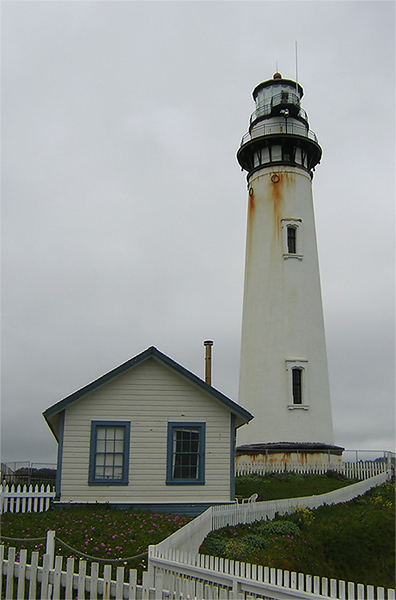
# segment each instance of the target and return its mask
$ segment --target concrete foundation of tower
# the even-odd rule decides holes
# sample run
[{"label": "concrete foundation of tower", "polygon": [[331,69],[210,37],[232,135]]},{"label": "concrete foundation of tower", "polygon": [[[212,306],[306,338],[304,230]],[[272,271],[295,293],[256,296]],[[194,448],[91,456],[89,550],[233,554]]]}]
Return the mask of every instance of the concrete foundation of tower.
[{"label": "concrete foundation of tower", "polygon": [[316,443],[281,442],[277,443],[249,444],[238,447],[236,453],[236,474],[279,472],[288,471],[301,472],[326,472],[330,470],[339,471],[342,464],[342,455],[344,448],[330,444]]}]

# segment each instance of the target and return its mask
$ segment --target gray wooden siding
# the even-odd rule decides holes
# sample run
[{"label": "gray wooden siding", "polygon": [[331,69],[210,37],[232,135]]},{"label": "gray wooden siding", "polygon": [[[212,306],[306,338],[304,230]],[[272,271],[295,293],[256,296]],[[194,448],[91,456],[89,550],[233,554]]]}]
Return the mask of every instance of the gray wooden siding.
[{"label": "gray wooden siding", "polygon": [[[229,410],[186,380],[154,359],[150,359],[78,401],[66,409],[63,451],[61,502],[118,502],[123,503],[164,502],[217,502],[230,500],[230,426],[231,416]],[[131,421],[131,436],[129,478],[129,486],[88,486],[88,474],[91,420],[110,420]],[[166,485],[167,421],[193,421],[206,422],[205,485]]]}]

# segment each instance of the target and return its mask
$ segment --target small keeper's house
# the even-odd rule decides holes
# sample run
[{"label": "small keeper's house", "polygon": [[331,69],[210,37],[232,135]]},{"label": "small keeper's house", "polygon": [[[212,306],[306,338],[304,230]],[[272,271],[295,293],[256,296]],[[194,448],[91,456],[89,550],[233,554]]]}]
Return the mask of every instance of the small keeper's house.
[{"label": "small keeper's house", "polygon": [[234,482],[236,429],[253,419],[252,414],[154,347],[148,349],[50,407],[43,414],[58,443],[57,490],[57,501],[61,503],[108,503],[121,506],[194,514],[198,514],[213,504],[234,501]]}]

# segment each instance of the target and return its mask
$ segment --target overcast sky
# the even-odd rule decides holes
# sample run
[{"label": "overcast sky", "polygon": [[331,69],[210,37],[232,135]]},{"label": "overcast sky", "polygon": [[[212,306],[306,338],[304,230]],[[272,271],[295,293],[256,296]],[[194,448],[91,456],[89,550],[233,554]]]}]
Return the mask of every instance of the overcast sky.
[{"label": "overcast sky", "polygon": [[303,103],[323,150],[323,161],[317,168],[313,183],[336,444],[351,448],[394,450],[394,318],[395,4],[391,2],[148,2],[2,2],[2,461],[56,462],[56,443],[41,414],[44,409],[152,345],[203,378],[203,339],[214,339],[213,385],[237,401],[247,205],[246,180],[234,157],[254,106],[250,92],[258,83],[272,77],[277,65],[284,77],[295,78],[294,45],[298,40],[298,75],[305,92]]}]

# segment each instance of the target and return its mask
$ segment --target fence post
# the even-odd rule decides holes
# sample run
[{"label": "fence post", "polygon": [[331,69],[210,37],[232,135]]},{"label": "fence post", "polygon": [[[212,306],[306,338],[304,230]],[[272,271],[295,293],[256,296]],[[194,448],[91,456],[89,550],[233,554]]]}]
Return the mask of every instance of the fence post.
[{"label": "fence post", "polygon": [[151,557],[155,556],[155,548],[153,545],[149,545],[148,548],[148,564],[147,568],[148,574],[149,587],[154,587],[155,582],[154,579],[155,578],[154,571],[155,571],[152,563],[150,559]]},{"label": "fence post", "polygon": [[104,567],[103,584],[103,600],[110,600],[111,592],[111,566],[109,565],[105,565]]},{"label": "fence post", "polygon": [[[14,597],[13,591],[14,585],[14,576],[15,554],[15,548],[12,547],[8,548],[8,553],[7,560],[8,558],[6,576],[7,574],[6,591],[5,596],[6,600],[12,600]],[[3,565],[2,568],[3,570]]]},{"label": "fence post", "polygon": [[142,600],[149,600],[149,595],[150,585],[148,580],[149,576],[148,572],[144,571],[142,574]]},{"label": "fence post", "polygon": [[55,544],[55,531],[51,530],[47,530],[46,549],[46,554],[49,555],[49,569],[53,570],[54,566]]}]

